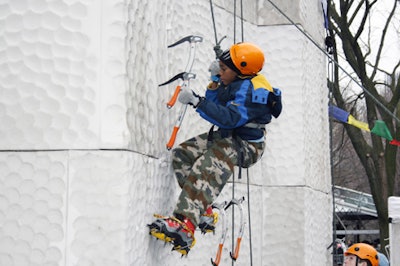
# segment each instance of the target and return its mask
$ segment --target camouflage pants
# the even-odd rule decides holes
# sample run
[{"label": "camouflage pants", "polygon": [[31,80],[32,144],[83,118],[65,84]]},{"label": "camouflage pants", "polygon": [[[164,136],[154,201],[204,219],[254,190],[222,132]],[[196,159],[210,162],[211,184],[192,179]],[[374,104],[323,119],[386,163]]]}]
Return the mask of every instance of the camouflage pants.
[{"label": "camouflage pants", "polygon": [[[238,165],[238,154],[237,141],[232,137],[221,138],[218,132],[214,132],[213,140],[207,147],[207,132],[181,143],[178,147],[173,150],[173,158],[172,164],[179,184],[182,190],[173,214],[179,214],[188,218],[197,226],[199,223],[200,217],[218,196],[232,174],[235,165]],[[260,159],[263,153],[265,146],[264,142],[260,143],[252,143],[238,139],[243,150],[242,167],[249,167]]]}]

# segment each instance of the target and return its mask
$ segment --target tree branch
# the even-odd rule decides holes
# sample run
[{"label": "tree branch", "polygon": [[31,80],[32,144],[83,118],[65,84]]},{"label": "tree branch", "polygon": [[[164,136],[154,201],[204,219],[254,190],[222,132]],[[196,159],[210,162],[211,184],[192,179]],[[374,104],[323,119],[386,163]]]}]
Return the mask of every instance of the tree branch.
[{"label": "tree branch", "polygon": [[379,63],[381,59],[381,55],[383,50],[387,32],[390,24],[395,12],[397,4],[397,1],[393,1],[394,3],[391,11],[387,19],[384,27],[382,33],[380,40],[380,43],[376,57],[375,64],[375,65],[372,76],[375,76]]}]

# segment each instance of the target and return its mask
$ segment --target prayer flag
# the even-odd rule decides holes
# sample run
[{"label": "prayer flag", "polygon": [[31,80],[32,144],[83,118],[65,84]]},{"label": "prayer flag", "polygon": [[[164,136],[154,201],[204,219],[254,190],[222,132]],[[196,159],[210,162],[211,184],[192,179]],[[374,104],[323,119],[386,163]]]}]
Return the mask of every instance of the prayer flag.
[{"label": "prayer flag", "polygon": [[390,142],[391,145],[395,145],[400,146],[400,141],[394,139],[391,141]]},{"label": "prayer flag", "polygon": [[328,28],[328,5],[327,0],[321,0],[321,3],[324,16],[324,25],[327,30]]},{"label": "prayer flag", "polygon": [[384,121],[380,120],[376,120],[373,129],[370,131],[375,134],[391,141],[393,140],[393,138],[387,126]]},{"label": "prayer flag", "polygon": [[347,123],[348,121],[349,113],[335,106],[330,105],[329,108],[329,114],[338,120],[342,122]]},{"label": "prayer flag", "polygon": [[368,131],[370,131],[369,126],[368,124],[357,120],[351,115],[349,115],[348,120],[348,124],[352,125],[361,129]]}]

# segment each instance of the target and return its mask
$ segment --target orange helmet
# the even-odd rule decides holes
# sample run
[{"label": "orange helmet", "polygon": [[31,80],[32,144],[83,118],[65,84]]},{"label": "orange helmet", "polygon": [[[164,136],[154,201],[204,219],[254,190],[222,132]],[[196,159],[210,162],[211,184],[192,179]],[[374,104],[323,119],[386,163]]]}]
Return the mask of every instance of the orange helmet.
[{"label": "orange helmet", "polygon": [[230,54],[232,61],[235,66],[240,72],[243,75],[254,75],[258,73],[263,68],[264,62],[264,55],[261,49],[257,46],[251,43],[248,43],[240,43],[232,45],[230,49]]},{"label": "orange helmet", "polygon": [[360,259],[367,260],[371,263],[372,266],[377,266],[379,265],[378,254],[374,247],[370,245],[363,243],[356,243],[349,247],[345,252],[345,256],[349,255],[351,254],[356,256]]}]

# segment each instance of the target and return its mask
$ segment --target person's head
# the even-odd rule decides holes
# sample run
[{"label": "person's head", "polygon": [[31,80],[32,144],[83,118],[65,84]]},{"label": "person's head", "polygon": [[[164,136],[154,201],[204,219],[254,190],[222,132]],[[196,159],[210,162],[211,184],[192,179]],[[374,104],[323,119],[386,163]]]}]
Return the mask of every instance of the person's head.
[{"label": "person's head", "polygon": [[251,43],[239,43],[231,46],[230,49],[224,51],[219,58],[220,64],[220,74],[221,82],[226,85],[230,83],[235,80],[237,76],[253,76],[262,70],[264,63],[264,55],[261,49],[257,46]]},{"label": "person's head", "polygon": [[345,253],[344,264],[346,266],[377,266],[379,265],[378,254],[376,250],[370,245],[363,243],[356,243],[351,246],[347,249]]}]

